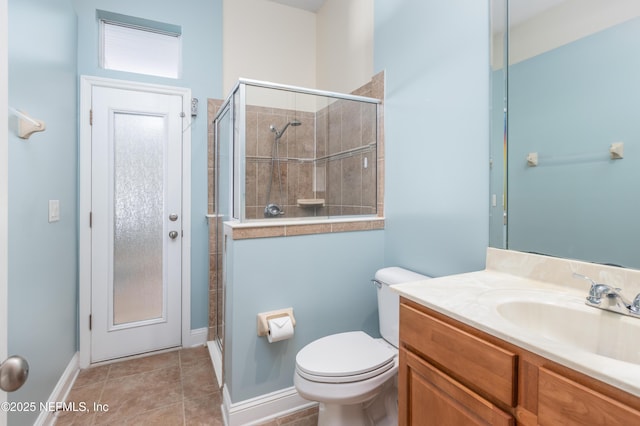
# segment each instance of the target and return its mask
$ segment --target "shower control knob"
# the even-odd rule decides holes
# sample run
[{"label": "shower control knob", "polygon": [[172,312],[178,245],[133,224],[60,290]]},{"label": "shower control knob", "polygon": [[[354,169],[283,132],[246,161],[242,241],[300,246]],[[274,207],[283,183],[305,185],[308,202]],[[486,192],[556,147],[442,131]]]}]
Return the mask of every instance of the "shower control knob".
[{"label": "shower control knob", "polygon": [[172,239],[176,239],[178,236],[178,232],[176,231],[170,231],[169,233],[169,237]]}]

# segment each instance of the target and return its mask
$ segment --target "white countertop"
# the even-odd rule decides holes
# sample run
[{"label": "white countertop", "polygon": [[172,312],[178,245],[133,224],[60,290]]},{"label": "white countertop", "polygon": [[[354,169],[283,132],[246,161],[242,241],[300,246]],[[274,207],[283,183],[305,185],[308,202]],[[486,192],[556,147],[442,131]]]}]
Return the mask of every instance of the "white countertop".
[{"label": "white countertop", "polygon": [[[589,283],[571,278],[571,271],[582,273],[597,279],[604,276],[616,282],[616,272],[609,267],[574,261],[493,249],[488,249],[487,270],[394,285],[393,289],[401,295],[415,302],[539,355],[612,385],[640,397],[640,364],[622,361],[594,353],[573,345],[550,339],[535,331],[517,326],[499,314],[496,300],[515,299],[519,297],[523,300],[534,299],[552,303],[568,303],[579,309],[583,309],[585,297],[588,293]],[[584,307],[608,317],[608,322],[637,321],[640,327],[640,318],[632,318],[591,307]],[[626,337],[630,350],[640,352],[640,335]],[[559,323],[558,327],[580,327],[582,324]],[[629,273],[640,273],[636,271],[622,270],[620,274],[627,278]],[[637,276],[627,288],[635,288]],[[549,269],[541,267],[548,262]],[[548,270],[553,270],[555,274],[547,274]],[[523,271],[519,274],[514,274],[514,270]]]}]

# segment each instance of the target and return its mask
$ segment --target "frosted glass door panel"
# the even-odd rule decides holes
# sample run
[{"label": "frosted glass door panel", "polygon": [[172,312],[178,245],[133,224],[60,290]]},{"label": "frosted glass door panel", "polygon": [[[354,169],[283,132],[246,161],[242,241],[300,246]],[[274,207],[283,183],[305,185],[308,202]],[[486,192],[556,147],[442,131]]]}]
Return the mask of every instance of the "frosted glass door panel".
[{"label": "frosted glass door panel", "polygon": [[114,261],[113,300],[113,325],[117,325],[161,318],[164,316],[164,303],[165,285],[163,277],[163,234],[164,216],[163,211],[164,201],[165,135],[165,117],[125,113],[115,113],[114,118]]}]

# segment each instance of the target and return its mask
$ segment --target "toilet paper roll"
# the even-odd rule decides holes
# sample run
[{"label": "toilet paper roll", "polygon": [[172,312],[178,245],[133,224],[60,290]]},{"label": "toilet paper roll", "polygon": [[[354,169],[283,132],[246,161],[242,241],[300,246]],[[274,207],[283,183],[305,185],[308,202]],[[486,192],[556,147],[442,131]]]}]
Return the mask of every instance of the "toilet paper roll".
[{"label": "toilet paper roll", "polygon": [[290,316],[283,316],[267,320],[269,328],[268,336],[268,342],[271,343],[280,341],[288,339],[293,337],[294,331],[294,327]]}]

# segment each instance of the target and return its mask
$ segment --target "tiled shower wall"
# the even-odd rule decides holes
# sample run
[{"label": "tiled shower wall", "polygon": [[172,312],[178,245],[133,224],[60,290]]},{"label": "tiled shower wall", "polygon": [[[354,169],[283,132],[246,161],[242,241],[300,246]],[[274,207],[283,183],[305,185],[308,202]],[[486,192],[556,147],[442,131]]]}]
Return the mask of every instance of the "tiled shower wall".
[{"label": "tiled shower wall", "polygon": [[216,239],[216,225],[222,230],[222,218],[216,217],[214,190],[215,184],[215,159],[212,154],[214,151],[214,132],[213,121],[223,101],[221,100],[208,99],[208,194],[209,252],[209,302],[208,341],[214,340],[217,334],[222,340],[224,330],[222,302],[223,296],[221,288],[222,270],[222,232],[219,231]]},{"label": "tiled shower wall", "polygon": [[377,190],[376,181],[377,154],[376,143],[376,105],[348,100],[339,100],[317,113],[317,174],[324,177],[325,185],[324,191],[320,192],[322,198],[326,198],[326,206],[320,214],[330,216],[375,214]]},{"label": "tiled shower wall", "polygon": [[[304,209],[297,206],[297,199],[316,198],[313,189],[314,157],[315,143],[314,137],[315,117],[312,113],[254,106],[246,106],[246,187],[245,198],[247,219],[257,219],[264,218],[264,208],[269,203],[277,203],[285,213],[282,218],[315,216],[314,208]],[[270,130],[271,124],[281,131],[288,122],[295,119],[303,123],[299,126],[289,126],[278,142],[278,151],[276,161],[272,161],[274,153],[275,133]],[[272,185],[268,201],[267,194],[270,179],[272,179]],[[280,194],[280,180],[282,184],[282,198]]]}]

